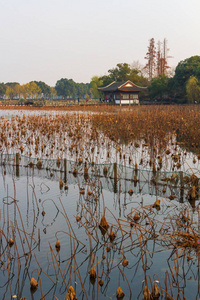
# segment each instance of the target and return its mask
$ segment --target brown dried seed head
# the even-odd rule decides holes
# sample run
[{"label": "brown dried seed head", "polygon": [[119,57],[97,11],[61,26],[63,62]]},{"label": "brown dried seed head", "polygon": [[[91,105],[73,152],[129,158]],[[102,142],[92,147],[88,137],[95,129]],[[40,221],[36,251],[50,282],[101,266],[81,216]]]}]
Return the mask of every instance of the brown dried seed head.
[{"label": "brown dried seed head", "polygon": [[85,194],[85,189],[84,188],[80,190],[80,194],[83,195]]},{"label": "brown dried seed head", "polygon": [[9,246],[12,247],[14,243],[13,239],[11,237],[8,242]]},{"label": "brown dried seed head", "polygon": [[178,198],[174,195],[170,195],[168,198],[171,200],[175,200],[173,199]]},{"label": "brown dried seed head", "polygon": [[109,227],[109,226],[105,217],[106,216],[102,216],[100,223],[100,226],[107,231]]},{"label": "brown dried seed head", "polygon": [[75,168],[72,173],[76,178],[77,172],[77,170]]},{"label": "brown dried seed head", "polygon": [[157,199],[152,206],[153,208],[160,207],[160,201],[161,200]]},{"label": "brown dried seed head", "polygon": [[133,194],[133,190],[131,188],[128,192],[131,197]]},{"label": "brown dried seed head", "polygon": [[151,294],[148,288],[148,286],[145,286],[143,290],[143,300],[151,300]]},{"label": "brown dried seed head", "polygon": [[80,216],[76,216],[76,220],[78,223],[81,219],[81,217]]},{"label": "brown dried seed head", "polygon": [[119,288],[118,286],[117,290],[117,294],[116,292],[117,298],[118,299],[123,299],[123,298],[125,295],[120,286]]},{"label": "brown dried seed head", "polygon": [[112,231],[111,230],[109,237],[111,242],[113,242],[116,236],[114,232]]},{"label": "brown dried seed head", "polygon": [[158,299],[160,296],[160,294],[158,286],[155,282],[154,285],[153,290],[151,296],[152,294],[153,299]]},{"label": "brown dried seed head", "polygon": [[70,286],[67,293],[65,297],[65,300],[77,300],[77,298],[73,287],[71,286]]},{"label": "brown dried seed head", "polygon": [[64,184],[61,178],[59,182],[60,187],[63,187]]},{"label": "brown dried seed head", "polygon": [[136,213],[133,218],[136,223],[140,218],[139,214],[137,213]]},{"label": "brown dried seed head", "polygon": [[90,276],[90,278],[91,278],[95,279],[96,277],[96,271],[94,267],[92,267],[89,272]]},{"label": "brown dried seed head", "polygon": [[107,176],[108,170],[106,166],[104,166],[103,172],[104,176]]},{"label": "brown dried seed head", "polygon": [[129,264],[128,260],[123,260],[122,264],[123,266],[124,267],[128,265]]},{"label": "brown dried seed head", "polygon": [[61,245],[59,240],[57,240],[56,243],[55,247],[57,248],[55,249],[60,249]]},{"label": "brown dried seed head", "polygon": [[38,287],[38,283],[32,276],[30,283],[32,289],[36,289]]},{"label": "brown dried seed head", "polygon": [[38,169],[41,169],[42,167],[42,162],[39,160],[36,165]]},{"label": "brown dried seed head", "polygon": [[99,285],[102,286],[103,286],[104,283],[102,279],[99,281]]}]

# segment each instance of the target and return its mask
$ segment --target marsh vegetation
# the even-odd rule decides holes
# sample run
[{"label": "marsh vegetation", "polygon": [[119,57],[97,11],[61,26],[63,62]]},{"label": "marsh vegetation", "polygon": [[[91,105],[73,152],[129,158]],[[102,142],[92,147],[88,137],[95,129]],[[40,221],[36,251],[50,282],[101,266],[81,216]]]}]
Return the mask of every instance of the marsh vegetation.
[{"label": "marsh vegetation", "polygon": [[119,107],[94,106],[89,108],[80,107],[63,110],[1,111],[0,125],[0,146],[1,154],[0,179],[1,201],[0,211],[1,223],[1,289],[2,299],[14,298],[19,299],[107,299],[199,299],[199,225],[199,206],[200,108],[196,106],[163,106]]}]

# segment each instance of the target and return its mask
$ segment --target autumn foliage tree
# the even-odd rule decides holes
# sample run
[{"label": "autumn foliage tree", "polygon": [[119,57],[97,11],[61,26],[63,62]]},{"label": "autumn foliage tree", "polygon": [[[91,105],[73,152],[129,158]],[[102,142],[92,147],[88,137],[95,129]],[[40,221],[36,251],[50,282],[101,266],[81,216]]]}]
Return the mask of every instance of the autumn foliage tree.
[{"label": "autumn foliage tree", "polygon": [[168,56],[168,53],[169,49],[167,47],[167,42],[166,37],[163,42],[162,44],[160,41],[158,41],[156,62],[157,76],[169,75],[168,74],[168,72],[170,68],[168,65],[168,63],[167,59],[171,57],[172,56]]},{"label": "autumn foliage tree", "polygon": [[193,76],[191,76],[188,81],[186,85],[186,90],[188,101],[191,103],[200,103],[200,86],[199,86],[197,78]]},{"label": "autumn foliage tree", "polygon": [[148,74],[149,80],[152,80],[152,78],[160,76],[167,75],[170,68],[168,65],[168,61],[166,60],[171,57],[167,55],[169,50],[167,47],[167,41],[165,38],[162,44],[159,40],[157,45],[157,49],[156,50],[155,42],[154,38],[151,38],[149,43],[148,50],[146,54],[145,59],[147,59],[147,64],[145,65],[145,69],[146,69]]}]

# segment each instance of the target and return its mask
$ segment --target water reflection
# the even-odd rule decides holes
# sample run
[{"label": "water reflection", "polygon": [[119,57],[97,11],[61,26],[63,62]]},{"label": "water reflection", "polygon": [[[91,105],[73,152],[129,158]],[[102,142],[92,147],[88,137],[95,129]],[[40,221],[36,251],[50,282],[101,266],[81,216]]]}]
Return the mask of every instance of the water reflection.
[{"label": "water reflection", "polygon": [[[103,299],[107,297],[115,299],[117,289],[119,285],[125,294],[125,299],[135,299],[135,295],[141,300],[144,286],[148,286],[151,292],[153,284],[157,282],[162,295],[170,294],[172,298],[176,299],[178,293],[185,295],[186,299],[195,299],[199,297],[198,285],[199,285],[198,262],[199,197],[192,198],[188,203],[189,192],[194,182],[188,175],[182,173],[156,172],[138,170],[118,165],[108,165],[106,174],[103,166],[87,165],[87,176],[85,176],[85,164],[67,161],[66,172],[51,163],[52,167],[39,169],[35,166],[17,167],[13,164],[1,166],[0,186],[2,202],[1,207],[1,280],[1,293],[5,299],[16,294],[18,298],[23,297],[37,299],[45,297],[52,300],[54,295],[59,299],[63,299],[70,285],[74,287],[77,298],[90,299]],[[39,284],[34,293],[30,294],[30,277],[35,277]],[[101,217],[104,217],[108,225],[102,233]],[[88,273],[94,267],[96,275],[92,282]],[[60,179],[65,179],[68,186],[67,190],[60,186]],[[15,242],[11,248],[8,243],[10,237]],[[59,251],[54,247],[59,239],[60,245]],[[159,199],[159,205],[154,203]],[[128,193],[132,189],[134,193]],[[75,175],[74,169],[78,170]]]}]

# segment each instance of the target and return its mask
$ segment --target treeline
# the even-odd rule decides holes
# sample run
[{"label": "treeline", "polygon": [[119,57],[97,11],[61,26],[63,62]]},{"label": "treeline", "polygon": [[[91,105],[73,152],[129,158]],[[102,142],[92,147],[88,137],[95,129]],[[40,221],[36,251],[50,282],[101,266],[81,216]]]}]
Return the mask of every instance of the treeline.
[{"label": "treeline", "polygon": [[108,70],[108,75],[100,76],[93,76],[90,83],[91,89],[91,91],[95,98],[97,98],[101,96],[98,91],[98,87],[104,86],[108,85],[114,81],[121,82],[129,80],[139,86],[144,86],[144,87],[149,85],[149,81],[147,77],[145,77],[144,72],[144,70],[138,62],[134,62],[132,66],[130,64],[126,63],[119,63],[115,68],[111,69]]},{"label": "treeline", "polygon": [[140,94],[140,100],[148,100],[152,102],[181,103],[200,103],[200,56],[193,56],[180,62],[179,62],[177,66],[173,75],[170,75],[169,68],[166,64],[162,64],[166,67],[166,72],[162,71],[162,74],[156,73],[150,73],[155,76],[149,79],[149,72],[145,73],[147,70],[146,65],[145,67],[139,66],[135,66],[131,67],[129,64],[125,63],[117,64],[117,67],[108,71],[108,76],[93,76],[91,83],[91,89],[93,93],[96,97],[99,97],[98,88],[99,87],[107,85],[113,81],[125,81],[130,80],[137,85],[142,86],[146,86],[149,88],[144,92]]},{"label": "treeline", "polygon": [[179,103],[200,103],[200,56],[193,56],[191,57],[179,62],[175,70],[175,73],[173,77],[169,77],[164,74],[159,76],[152,79],[148,88],[148,95],[150,99],[160,101],[165,101]]},{"label": "treeline", "polygon": [[23,100],[32,99],[54,98],[57,94],[55,88],[51,87],[45,83],[41,81],[31,81],[31,82],[21,85],[19,83],[15,82],[9,82],[5,84],[4,83],[0,83],[0,96],[1,98],[12,99],[25,99]]},{"label": "treeline", "polygon": [[55,87],[51,87],[44,82],[40,81],[32,81],[28,83],[21,85],[16,82],[0,83],[0,99],[17,99],[21,100],[40,99],[52,99],[61,98],[63,99],[79,97],[83,97],[83,98],[91,96],[90,93],[90,84],[78,83],[75,82],[71,79],[65,79],[67,78],[58,80]]},{"label": "treeline", "polygon": [[98,92],[98,87],[106,86],[114,81],[119,81],[121,82],[129,80],[139,86],[146,86],[149,88],[140,94],[140,100],[145,100],[153,102],[180,103],[200,103],[200,56],[193,56],[191,57],[179,62],[173,75],[168,72],[169,67],[165,64],[167,72],[162,71],[162,73],[150,73],[155,77],[149,78],[149,68],[141,66],[137,61],[131,65],[127,63],[119,63],[115,68],[107,70],[108,75],[100,76],[93,76],[90,83],[76,83],[71,79],[63,78],[57,81],[55,87],[51,87],[44,82],[40,81],[34,81],[21,85],[16,82],[0,83],[0,99],[21,99],[22,101],[30,99],[66,99],[83,98],[87,99],[92,98],[99,98],[104,96]]}]

